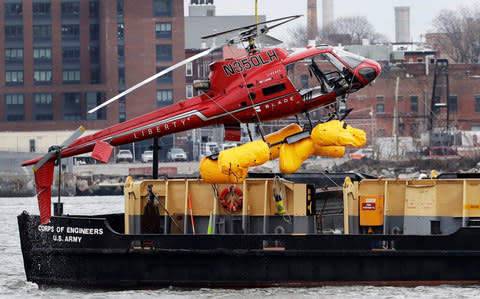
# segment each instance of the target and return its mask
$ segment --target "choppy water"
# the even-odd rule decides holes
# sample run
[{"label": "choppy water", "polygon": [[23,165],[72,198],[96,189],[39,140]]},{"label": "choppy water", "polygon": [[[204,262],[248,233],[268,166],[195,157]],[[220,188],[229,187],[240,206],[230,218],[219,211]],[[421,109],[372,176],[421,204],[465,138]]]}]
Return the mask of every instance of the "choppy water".
[{"label": "choppy water", "polygon": [[[226,298],[377,298],[480,298],[480,286],[423,286],[411,288],[407,287],[386,287],[358,286],[299,288],[256,288],[235,290],[225,289],[194,289],[168,288],[153,290],[105,291],[78,290],[55,288],[39,289],[36,284],[26,282],[20,246],[16,216],[25,210],[33,214],[38,214],[36,198],[0,198],[0,298],[55,298],[59,297],[78,298],[135,298],[139,297],[180,298],[209,298],[213,297]],[[64,197],[64,213],[69,214],[93,214],[122,212],[124,207],[122,196],[108,196],[104,197]]]}]

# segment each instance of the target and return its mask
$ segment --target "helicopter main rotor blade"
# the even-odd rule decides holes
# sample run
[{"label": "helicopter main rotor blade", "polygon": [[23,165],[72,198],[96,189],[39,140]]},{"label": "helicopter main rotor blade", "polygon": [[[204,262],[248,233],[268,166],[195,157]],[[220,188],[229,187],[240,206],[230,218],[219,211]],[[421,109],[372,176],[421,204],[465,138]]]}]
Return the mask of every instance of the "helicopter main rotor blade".
[{"label": "helicopter main rotor blade", "polygon": [[63,144],[59,146],[62,148],[67,147],[73,143],[73,141],[74,141],[84,133],[85,129],[85,127],[81,126],[75,130],[73,134],[62,143]]},{"label": "helicopter main rotor blade", "polygon": [[225,31],[205,36],[201,37],[201,39],[207,39],[222,35],[233,32],[241,30],[247,30],[252,28],[256,28],[257,26],[274,22],[281,21],[285,20],[286,21],[279,23],[281,24],[276,24],[270,27],[265,27],[268,28],[268,29],[263,31],[262,33],[266,33],[269,29],[276,27],[280,25],[298,18],[302,16],[303,15],[291,15],[293,16],[284,17],[258,23],[240,27]]},{"label": "helicopter main rotor blade", "polygon": [[162,76],[182,66],[197,59],[207,55],[212,52],[222,47],[217,45],[217,47],[213,47],[207,50],[197,54],[169,67],[166,69],[140,82],[117,95],[103,103],[95,107],[88,111],[88,113],[92,113],[115,101],[136,89],[156,79],[157,78]]},{"label": "helicopter main rotor blade", "polygon": [[[61,144],[59,148],[61,149],[62,148],[67,147],[81,135],[82,135],[85,130],[84,126],[80,126],[80,127],[76,129],[76,131]],[[34,172],[36,172],[47,162],[52,158],[52,156],[56,154],[56,150],[51,150],[40,159],[33,167]]]}]

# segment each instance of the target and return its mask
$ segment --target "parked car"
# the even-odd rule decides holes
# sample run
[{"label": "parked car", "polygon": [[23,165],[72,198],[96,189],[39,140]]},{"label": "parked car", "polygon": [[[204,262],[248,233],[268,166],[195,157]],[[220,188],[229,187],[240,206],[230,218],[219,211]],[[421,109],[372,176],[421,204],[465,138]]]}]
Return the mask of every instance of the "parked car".
[{"label": "parked car", "polygon": [[116,158],[116,162],[121,162],[125,161],[128,162],[132,162],[133,160],[133,156],[130,150],[120,150],[117,155]]},{"label": "parked car", "polygon": [[171,148],[169,152],[167,154],[167,159],[170,161],[185,161],[187,160],[187,156],[183,149],[179,148]]},{"label": "parked car", "polygon": [[141,156],[142,160],[143,163],[144,161],[144,163],[153,161],[153,151],[151,150],[147,150],[143,152]]},{"label": "parked car", "polygon": [[373,159],[374,157],[374,152],[372,148],[366,147],[367,148],[362,148],[350,154],[350,158],[352,159],[356,159],[369,158]]},{"label": "parked car", "polygon": [[221,143],[220,150],[222,151],[226,150],[230,148],[236,147],[238,145],[235,143],[223,143],[222,145]]}]

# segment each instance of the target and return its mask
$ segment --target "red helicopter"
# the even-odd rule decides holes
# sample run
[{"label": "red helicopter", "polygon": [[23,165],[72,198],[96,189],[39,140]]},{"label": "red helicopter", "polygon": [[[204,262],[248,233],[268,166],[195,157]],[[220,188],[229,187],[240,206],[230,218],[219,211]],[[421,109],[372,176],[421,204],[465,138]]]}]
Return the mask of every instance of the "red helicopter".
[{"label": "red helicopter", "polygon": [[[228,59],[211,63],[209,80],[194,83],[195,87],[203,91],[201,95],[177,103],[102,130],[94,134],[77,139],[84,129],[80,127],[63,145],[51,147],[45,156],[22,163],[22,166],[35,164],[34,168],[38,195],[40,204],[42,198],[48,199],[48,206],[42,215],[48,214],[48,218],[42,218],[42,222],[50,218],[50,187],[53,175],[54,160],[93,151],[92,156],[104,162],[109,160],[113,147],[142,140],[216,124],[225,124],[227,140],[240,140],[240,124],[275,120],[307,112],[315,108],[334,104],[348,95],[366,86],[378,77],[381,70],[380,65],[374,61],[342,50],[325,45],[307,48],[290,54],[284,49],[279,48],[267,49],[258,49],[255,43],[256,38],[267,33],[271,29],[301,16],[290,16],[243,27],[203,37],[210,38],[240,30],[237,36],[227,41],[226,45],[230,46],[240,43],[246,44],[246,55],[237,59]],[[124,91],[120,94],[89,111],[93,112],[139,87],[173,70],[225,46],[221,45],[207,50],[178,63]],[[339,117],[338,113],[333,117]]]}]

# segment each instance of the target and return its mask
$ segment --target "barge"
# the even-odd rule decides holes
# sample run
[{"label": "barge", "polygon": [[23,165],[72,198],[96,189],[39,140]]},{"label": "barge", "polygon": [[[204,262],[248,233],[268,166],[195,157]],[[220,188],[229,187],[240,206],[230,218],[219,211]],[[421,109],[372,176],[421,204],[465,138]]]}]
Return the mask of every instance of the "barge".
[{"label": "barge", "polygon": [[242,184],[209,184],[197,178],[177,178],[135,181],[127,179],[124,188],[125,212],[121,214],[87,216],[69,215],[53,216],[48,224],[40,225],[40,217],[23,212],[18,217],[21,246],[27,280],[43,286],[62,286],[88,288],[143,288],[172,286],[191,287],[236,287],[307,286],[351,284],[407,285],[480,283],[480,178],[425,179],[419,180],[380,179],[354,174],[309,174],[249,176]]}]

